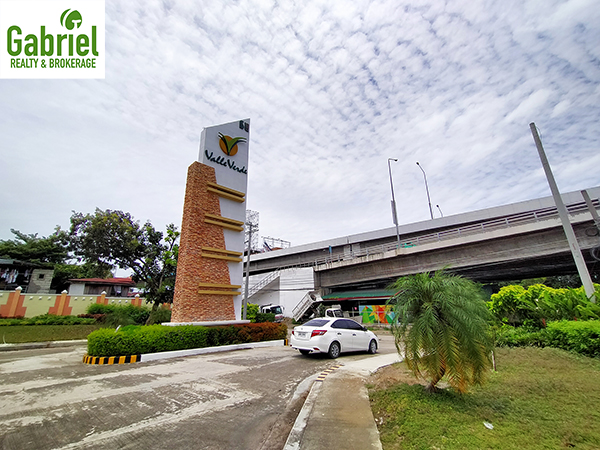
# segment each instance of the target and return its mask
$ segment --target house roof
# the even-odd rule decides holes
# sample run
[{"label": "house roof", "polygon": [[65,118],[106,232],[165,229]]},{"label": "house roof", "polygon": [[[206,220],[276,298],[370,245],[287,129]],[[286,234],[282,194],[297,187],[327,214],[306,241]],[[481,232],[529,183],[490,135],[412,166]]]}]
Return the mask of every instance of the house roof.
[{"label": "house roof", "polygon": [[81,283],[91,285],[111,285],[132,286],[136,286],[136,283],[129,277],[124,278],[109,278],[105,279],[99,278],[77,279],[70,279],[69,281],[72,283]]}]

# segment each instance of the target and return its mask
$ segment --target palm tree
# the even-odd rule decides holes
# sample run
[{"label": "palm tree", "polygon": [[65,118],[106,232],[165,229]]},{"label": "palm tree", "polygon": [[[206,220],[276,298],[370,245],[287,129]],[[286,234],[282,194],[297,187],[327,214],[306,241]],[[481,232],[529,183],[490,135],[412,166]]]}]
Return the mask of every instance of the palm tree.
[{"label": "palm tree", "polygon": [[421,377],[430,381],[427,389],[432,392],[437,390],[436,384],[445,376],[452,387],[461,393],[466,392],[469,385],[482,383],[491,364],[490,358],[492,342],[488,329],[489,312],[478,285],[471,281],[441,269],[432,275],[429,272],[400,278],[391,287],[398,291],[388,302],[394,305],[395,319],[392,327],[398,352],[404,355],[407,364],[416,377]]}]

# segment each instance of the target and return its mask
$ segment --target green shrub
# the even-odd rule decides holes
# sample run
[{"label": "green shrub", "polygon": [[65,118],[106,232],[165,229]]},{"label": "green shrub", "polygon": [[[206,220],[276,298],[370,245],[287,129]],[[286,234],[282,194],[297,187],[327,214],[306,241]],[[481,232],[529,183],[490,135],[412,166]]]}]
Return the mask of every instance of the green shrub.
[{"label": "green shrub", "polygon": [[600,357],[600,321],[559,321],[559,322],[550,322],[545,330],[546,340],[546,346],[559,348],[592,357]]},{"label": "green shrub", "polygon": [[[577,319],[581,320],[600,319],[600,306],[591,302],[587,297],[583,288],[554,289],[540,284],[534,284],[525,289],[519,285],[504,286],[498,293],[492,295],[488,304],[490,310],[499,322],[515,326],[525,326],[535,329],[544,328],[546,321],[569,320]],[[600,294],[600,285],[596,285],[596,289]]]},{"label": "green shrub", "polygon": [[108,314],[114,311],[114,310],[117,306],[110,304],[105,305],[103,304],[93,303],[95,304],[90,304],[87,309],[87,313],[90,314]]},{"label": "green shrub", "polygon": [[85,318],[90,318],[94,319],[97,323],[104,323],[106,316],[106,314],[81,314],[76,317]]},{"label": "green shrub", "polygon": [[106,314],[104,321],[105,324],[110,327],[115,327],[120,326],[131,325],[136,323],[135,321],[124,308],[117,308],[110,313]]},{"label": "green shrub", "polygon": [[171,321],[171,315],[172,313],[170,309],[164,307],[160,307],[156,310],[150,312],[151,319],[151,323],[154,324],[167,323]]},{"label": "green shrub", "polygon": [[43,314],[45,315],[36,316],[31,318],[15,319],[0,319],[0,326],[34,325],[79,325],[83,324],[87,325],[96,323],[95,319],[91,318],[81,318],[73,316],[60,316],[49,314]]},{"label": "green shrub", "polygon": [[497,330],[496,331],[496,345],[503,347],[523,347],[527,346],[542,347],[546,347],[545,343],[544,330],[533,331],[530,329],[523,327],[513,327],[508,325],[504,325]]},{"label": "green shrub", "polygon": [[521,285],[513,285],[502,287],[498,293],[492,295],[490,300],[488,303],[488,307],[493,314],[500,322],[512,325],[520,325],[526,317],[528,308],[523,305],[521,299],[526,291]]},{"label": "green shrub", "polygon": [[252,321],[250,322],[255,322],[256,314],[259,313],[259,307],[257,304],[247,303],[246,319]]},{"label": "green shrub", "polygon": [[519,347],[525,346],[546,347],[551,347],[558,348],[591,357],[600,357],[600,321],[563,321],[549,322],[546,328],[535,331],[528,330],[523,327],[502,326],[496,333],[496,346]]},{"label": "green shrub", "polygon": [[273,322],[275,321],[275,314],[273,313],[259,313],[257,312],[255,316],[254,322],[256,323]]},{"label": "green shrub", "polygon": [[144,306],[140,307],[132,305],[127,305],[123,306],[118,306],[117,311],[122,309],[134,322],[134,323],[142,325],[145,324],[150,314],[150,309]]},{"label": "green shrub", "polygon": [[105,304],[90,304],[87,309],[87,313],[93,315],[102,314],[106,315],[104,321],[107,325],[112,326],[134,324],[145,324],[150,314],[150,309],[143,306],[140,307],[129,304],[123,305]]},{"label": "green shrub", "polygon": [[93,356],[118,356],[160,352],[214,346],[283,339],[287,338],[287,328],[284,324],[268,323],[249,324],[213,327],[190,326],[192,325],[171,327],[158,325],[146,326],[125,326],[117,331],[112,329],[103,329],[95,331],[88,336],[88,355]]},{"label": "green shrub", "polygon": [[25,325],[25,323],[24,322],[28,319],[16,318],[0,318],[0,326],[14,326]]}]

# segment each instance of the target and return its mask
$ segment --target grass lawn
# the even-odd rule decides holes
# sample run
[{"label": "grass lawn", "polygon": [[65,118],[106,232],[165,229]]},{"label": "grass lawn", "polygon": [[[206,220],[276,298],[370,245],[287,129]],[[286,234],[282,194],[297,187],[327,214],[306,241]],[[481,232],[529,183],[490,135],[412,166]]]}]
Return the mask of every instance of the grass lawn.
[{"label": "grass lawn", "polygon": [[[437,394],[427,394],[402,363],[382,369],[373,376],[369,388],[372,408],[379,430],[384,450],[397,449],[556,449],[564,448],[600,449],[600,360],[578,356],[553,348],[501,348],[496,350],[497,372],[492,373],[485,386],[473,388],[468,394],[459,395],[449,389]],[[485,428],[484,422],[492,423],[493,429]]]},{"label": "grass lawn", "polygon": [[50,341],[69,340],[86,339],[91,332],[102,327],[99,325],[96,324],[92,325],[44,325],[14,326],[0,326],[0,344],[7,343],[42,342]]}]

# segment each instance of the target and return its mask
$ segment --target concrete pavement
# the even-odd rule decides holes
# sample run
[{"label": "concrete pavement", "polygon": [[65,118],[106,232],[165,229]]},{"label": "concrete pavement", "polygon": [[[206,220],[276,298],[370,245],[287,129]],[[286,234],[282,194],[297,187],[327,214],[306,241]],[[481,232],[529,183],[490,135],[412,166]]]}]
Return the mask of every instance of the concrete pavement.
[{"label": "concrete pavement", "polygon": [[346,450],[382,449],[378,431],[372,413],[365,383],[368,376],[380,368],[402,360],[396,352],[345,363],[340,357],[341,366],[314,383],[288,438],[284,450],[313,450],[325,448],[342,448]]},{"label": "concrete pavement", "polygon": [[[304,371],[321,366],[322,370],[307,378],[297,386],[295,395],[304,396],[308,390],[308,395],[302,406],[293,407],[301,409],[299,413],[290,432],[285,434],[287,440],[284,450],[310,450],[323,447],[351,449],[381,449],[378,431],[372,414],[365,382],[369,374],[384,366],[391,364],[400,360],[393,343],[393,337],[385,332],[379,333],[380,343],[379,354],[374,356],[365,354],[343,355],[337,360],[326,360],[319,355],[304,357],[295,352],[289,353],[290,349],[285,352],[304,367]],[[136,364],[130,368],[137,372],[142,368]],[[184,358],[177,364],[182,364],[189,358]],[[253,364],[251,362],[255,357],[249,357],[248,363]],[[80,345],[80,342],[72,342],[71,345]],[[327,363],[325,368],[322,363]]]}]

